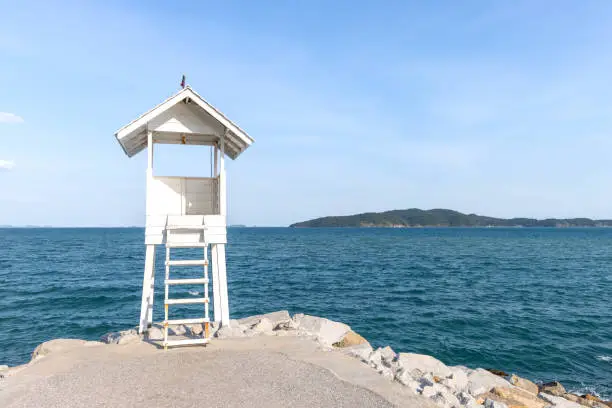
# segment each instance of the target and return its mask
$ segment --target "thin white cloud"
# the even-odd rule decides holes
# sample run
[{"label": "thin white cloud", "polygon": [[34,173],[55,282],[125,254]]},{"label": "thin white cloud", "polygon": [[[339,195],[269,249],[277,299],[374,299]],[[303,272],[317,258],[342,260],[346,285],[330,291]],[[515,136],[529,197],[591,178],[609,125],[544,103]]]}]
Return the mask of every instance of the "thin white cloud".
[{"label": "thin white cloud", "polygon": [[6,160],[0,160],[0,170],[11,170],[15,167],[15,163],[14,161]]},{"label": "thin white cloud", "polygon": [[6,112],[0,112],[0,123],[23,123],[24,119],[21,117],[15,114]]}]

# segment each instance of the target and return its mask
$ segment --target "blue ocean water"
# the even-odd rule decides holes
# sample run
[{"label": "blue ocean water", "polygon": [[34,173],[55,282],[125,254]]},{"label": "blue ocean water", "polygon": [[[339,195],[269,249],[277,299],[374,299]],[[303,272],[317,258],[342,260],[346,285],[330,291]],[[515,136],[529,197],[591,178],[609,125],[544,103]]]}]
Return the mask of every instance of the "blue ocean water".
[{"label": "blue ocean water", "polygon": [[[499,368],[537,381],[560,380],[568,389],[596,392],[605,398],[612,398],[612,307],[609,299],[612,292],[612,229],[333,229],[229,228],[228,262],[230,305],[233,318],[282,309],[322,316],[347,323],[377,346],[390,344],[395,350],[431,354],[449,364]],[[138,320],[144,258],[143,229],[0,229],[0,364],[16,365],[28,361],[30,352],[41,342],[60,337],[96,339],[107,332],[136,326]],[[163,277],[162,250],[157,255],[155,320],[162,320]],[[187,288],[184,296],[197,295],[200,288]],[[185,309],[178,312],[193,316],[199,310]],[[198,254],[184,253],[185,258]]]}]

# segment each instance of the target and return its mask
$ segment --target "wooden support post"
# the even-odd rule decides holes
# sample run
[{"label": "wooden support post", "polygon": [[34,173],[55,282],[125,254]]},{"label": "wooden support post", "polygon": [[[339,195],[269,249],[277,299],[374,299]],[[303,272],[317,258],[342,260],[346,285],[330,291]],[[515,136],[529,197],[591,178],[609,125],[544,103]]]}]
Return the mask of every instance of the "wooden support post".
[{"label": "wooden support post", "polygon": [[[152,131],[148,131],[147,134],[148,159],[147,174],[147,190],[150,183],[150,181],[153,177],[153,172],[154,152],[154,148],[153,135]],[[148,199],[147,202],[149,201]]]},{"label": "wooden support post", "polygon": [[148,169],[152,170],[153,166],[154,152],[152,131],[148,130],[150,131],[147,131],[147,137],[148,157]]},{"label": "wooden support post", "polygon": [[170,247],[166,246],[166,251],[165,274],[165,283],[164,306],[164,325],[163,338],[164,350],[167,350],[168,340],[168,328],[169,312],[168,308],[169,306],[168,302],[169,298],[169,287],[167,283],[170,277],[169,275],[170,271],[170,267],[169,263],[170,259]]},{"label": "wooden support post", "polygon": [[215,320],[220,322],[222,326],[230,326],[227,280],[226,270],[225,249],[225,244],[215,244],[213,251],[215,252],[216,260],[216,273],[215,277],[218,281],[218,292],[215,296],[215,301],[219,303],[220,311],[215,310]]},{"label": "wooden support post", "polygon": [[219,213],[221,215],[226,215],[227,208],[226,207],[226,185],[224,160],[225,152],[225,142],[224,137],[221,138],[220,147],[219,174],[219,206],[220,204]]},{"label": "wooden support post", "polygon": [[219,214],[219,197],[220,199],[219,192],[219,172],[218,163],[219,149],[217,143],[214,146],[214,159],[213,170],[214,168],[213,177],[215,178],[215,182],[213,183],[214,189],[213,198],[214,214]]},{"label": "wooden support post", "polygon": [[[218,292],[215,300],[218,304],[220,308],[219,312],[215,311],[215,320],[220,322],[222,326],[229,326],[229,307],[227,281],[225,251],[225,244],[216,244],[214,250],[216,257],[216,277]],[[227,128],[220,141],[219,174],[219,214],[225,217],[227,212],[226,189],[225,160],[225,138],[228,132]]]},{"label": "wooden support post", "polygon": [[208,283],[209,277],[209,273],[208,246],[204,246],[204,257],[203,278],[206,280],[203,286],[203,291],[204,297],[208,300],[204,305],[204,317],[209,319],[209,287]]},{"label": "wooden support post", "polygon": [[[139,329],[139,333],[145,333],[152,324],[153,314],[154,288],[155,258],[155,245],[146,245],[145,265],[144,269],[143,284]],[[147,131],[148,155],[148,161],[146,182],[147,190],[147,215],[149,212],[149,201],[148,196],[151,182],[153,175],[153,144],[152,131]]]},{"label": "wooden support post", "polygon": [[218,175],[218,156],[219,150],[217,146],[217,144],[215,144],[214,147],[214,160],[213,169],[214,167],[213,177],[217,177]]},{"label": "wooden support post", "polygon": [[143,285],[140,320],[139,329],[139,333],[145,333],[152,324],[153,317],[154,285],[155,253],[155,245],[146,245],[145,268],[144,267]]},{"label": "wooden support post", "polygon": [[222,315],[221,300],[220,296],[219,273],[219,264],[218,259],[217,244],[212,244],[211,247],[212,274],[213,282],[213,303],[214,321],[217,323],[221,323]]}]

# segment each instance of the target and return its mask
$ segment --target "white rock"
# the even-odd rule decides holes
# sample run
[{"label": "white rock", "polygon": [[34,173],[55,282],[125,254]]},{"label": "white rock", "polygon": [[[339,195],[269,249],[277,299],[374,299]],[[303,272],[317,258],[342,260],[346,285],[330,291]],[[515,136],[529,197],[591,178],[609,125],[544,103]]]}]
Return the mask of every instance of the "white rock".
[{"label": "white rock", "polygon": [[244,330],[243,335],[246,337],[253,337],[258,335],[263,334],[263,333],[255,331],[255,330],[249,328],[249,329]]},{"label": "white rock", "polygon": [[485,408],[507,408],[509,407],[505,404],[504,403],[487,398],[485,401],[485,405],[484,403]]},{"label": "white rock", "polygon": [[406,382],[402,383],[406,388],[410,389],[413,393],[417,394],[418,393],[420,389],[419,385],[416,381],[408,379]]},{"label": "white rock", "polygon": [[452,372],[450,368],[440,361],[431,356],[412,353],[399,353],[398,362],[400,367],[407,369],[410,371],[414,369],[418,369],[423,372],[428,372],[434,375],[445,378],[452,374]]},{"label": "white rock", "polygon": [[298,329],[298,325],[292,320],[288,320],[290,321],[284,321],[277,324],[274,329],[276,331],[295,331]]},{"label": "white rock", "polygon": [[433,401],[438,405],[442,407],[448,407],[450,408],[449,404],[447,404],[446,400],[445,400],[443,395],[439,393],[438,393],[428,398],[430,398]]},{"label": "white rock", "polygon": [[491,373],[485,369],[479,368],[474,370],[467,375],[468,379],[468,392],[475,396],[491,390],[492,388],[497,387],[514,388],[511,384],[503,378]]},{"label": "white rock", "polygon": [[429,377],[433,379],[433,377],[430,373],[424,373],[420,370],[415,368],[416,369],[409,370],[405,368],[401,367],[399,367],[397,371],[400,372],[405,372],[409,375],[415,380],[419,382],[420,382],[422,377],[423,377],[427,374]]},{"label": "white rock", "polygon": [[555,407],[564,408],[585,408],[579,404],[575,402],[567,400],[564,398],[541,392],[538,395],[540,398],[550,403]]},{"label": "white rock", "polygon": [[466,373],[462,370],[451,366],[452,374],[447,377],[441,381],[442,384],[452,389],[456,392],[461,392],[467,390],[468,386],[468,377]]},{"label": "white rock", "polygon": [[457,385],[455,380],[451,377],[443,379],[440,382],[440,384],[454,391],[454,392],[458,392],[461,391],[457,389]]},{"label": "white rock", "polygon": [[401,369],[396,372],[395,376],[395,380],[400,383],[404,385],[408,384],[412,381],[416,382],[413,377],[412,377],[408,371]]},{"label": "white rock", "polygon": [[117,332],[108,333],[100,338],[102,342],[108,344],[128,344],[137,342],[141,341],[141,337],[135,329],[130,329],[132,330],[128,330]]},{"label": "white rock", "polygon": [[79,339],[54,339],[56,340],[51,340],[38,345],[32,353],[31,357],[33,361],[34,360],[45,356],[51,353],[63,352],[71,349],[90,346],[94,344],[100,345],[103,343],[96,342],[92,342]]},{"label": "white rock", "polygon": [[431,397],[434,402],[440,406],[451,408],[452,407],[458,407],[461,405],[458,399],[455,395],[450,392],[446,391],[441,391]]},{"label": "white rock", "polygon": [[318,339],[322,344],[330,346],[335,343],[340,341],[350,330],[349,326],[343,323],[332,321],[324,318],[301,314],[297,314],[293,316],[293,321],[295,322],[299,329],[311,334],[316,335]]},{"label": "white rock", "polygon": [[392,363],[396,360],[397,356],[396,354],[390,346],[387,346],[381,349],[381,361],[384,365],[388,367],[392,367]]},{"label": "white rock", "polygon": [[[0,370],[0,379],[6,378],[12,376],[25,369],[33,362],[29,362],[31,363],[23,364],[18,366],[8,367],[8,369],[2,370]],[[1,387],[2,383],[0,383],[0,389],[3,388]],[[8,366],[3,366],[6,367]]]},{"label": "white rock", "polygon": [[409,388],[416,393],[421,392],[424,388],[422,382],[421,384],[420,376],[415,376],[413,371],[412,373],[402,369],[399,369],[396,373],[396,380],[400,383]]},{"label": "white rock", "polygon": [[470,393],[465,392],[461,392],[457,394],[458,399],[461,405],[466,406],[470,406],[476,402],[474,397],[469,394]]},{"label": "white rock", "polygon": [[382,365],[382,350],[380,347],[373,351],[372,351],[367,359],[372,367],[377,368]]},{"label": "white rock", "polygon": [[418,394],[418,393],[420,389],[419,385],[416,381],[412,380],[408,380],[405,384],[403,384],[406,388],[410,389],[413,393]]},{"label": "white rock", "polygon": [[429,386],[433,386],[437,384],[436,383],[433,378],[433,375],[430,373],[426,373],[416,380],[420,383],[420,384],[422,388]]},{"label": "white rock", "polygon": [[189,324],[191,325],[186,325],[186,334],[190,336],[197,337],[201,337],[204,330],[203,324]]},{"label": "white rock", "polygon": [[121,332],[112,332],[104,334],[100,337],[100,341],[107,344],[117,344],[118,341],[121,335]]},{"label": "white rock", "polygon": [[215,334],[215,338],[216,337],[221,339],[226,338],[245,337],[244,330],[245,332],[244,327],[243,327],[239,325],[234,326],[236,327],[230,326],[224,326],[219,329]]},{"label": "white rock", "polygon": [[0,365],[0,372],[5,371],[7,371],[9,368],[9,366],[7,365]]},{"label": "white rock", "polygon": [[396,372],[395,377],[396,381],[416,392],[421,388],[420,384],[415,378],[412,373],[404,369],[401,369]]},{"label": "white rock", "polygon": [[396,362],[391,361],[388,355],[383,348],[378,348],[378,349],[370,353],[369,357],[366,359],[366,363],[369,363],[370,366],[374,368],[379,372],[386,372],[390,373],[393,378],[399,367]]},{"label": "white rock", "polygon": [[368,344],[361,344],[357,345],[351,346],[344,348],[338,350],[344,353],[360,359],[361,361],[365,362],[369,362],[369,357],[372,352],[372,347]]},{"label": "white rock", "polygon": [[439,383],[450,389],[455,389],[456,385],[456,383],[452,377],[452,375],[447,378],[442,379]]},{"label": "white rock", "polygon": [[154,325],[148,329],[145,335],[145,338],[149,340],[156,340],[160,341],[163,340],[163,330],[160,328]]},{"label": "white rock", "polygon": [[186,326],[181,324],[182,325],[170,326],[168,329],[169,336],[170,335],[175,335],[180,336],[185,335],[187,331],[187,327]]},{"label": "white rock", "polygon": [[393,379],[394,378],[394,374],[392,369],[391,368],[382,366],[378,369],[378,373],[382,375],[384,377],[389,379]]},{"label": "white rock", "polygon": [[456,366],[449,366],[452,372],[461,371],[468,375],[475,370],[465,366],[459,365]]},{"label": "white rock", "polygon": [[446,392],[441,394],[447,402],[447,404],[451,406],[452,407],[460,407],[460,403],[457,397],[451,392]]},{"label": "white rock", "polygon": [[370,363],[370,365],[378,370],[382,370],[383,368],[390,369],[393,374],[399,370],[399,366],[395,359],[396,359],[396,355],[394,351],[388,346],[384,348],[377,348],[375,351],[371,352],[366,361]]},{"label": "white rock", "polygon": [[135,333],[128,333],[120,337],[117,342],[118,345],[124,345],[129,344],[138,343],[142,341],[142,337],[138,334],[134,332]]},{"label": "white rock", "polygon": [[[258,322],[263,319],[268,319],[272,324],[275,328],[278,324],[291,321],[291,318],[287,310],[277,311],[260,315],[256,315],[237,320],[237,323],[244,326],[251,327]],[[229,322],[232,326],[233,321]]]},{"label": "white rock", "polygon": [[423,387],[422,388],[421,395],[426,396],[424,397],[430,398],[436,395],[440,392],[442,391],[440,386],[436,385],[438,384],[432,384],[434,385],[430,385]]},{"label": "white rock", "polygon": [[261,319],[251,327],[252,330],[258,333],[271,334],[275,326],[273,322],[267,318],[266,319],[265,317]]},{"label": "white rock", "polygon": [[220,326],[220,322],[210,322],[209,325],[209,333],[210,337],[214,337],[216,332],[219,330]]}]

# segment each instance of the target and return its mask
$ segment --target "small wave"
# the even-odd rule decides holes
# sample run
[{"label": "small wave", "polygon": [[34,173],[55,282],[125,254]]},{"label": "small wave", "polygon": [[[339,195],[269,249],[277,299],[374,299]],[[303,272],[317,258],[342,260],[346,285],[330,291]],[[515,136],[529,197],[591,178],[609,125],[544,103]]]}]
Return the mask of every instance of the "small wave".
[{"label": "small wave", "polygon": [[568,391],[573,394],[578,395],[590,394],[599,398],[603,397],[602,396],[597,390],[595,387],[591,386],[582,386],[582,387],[575,389],[569,389]]},{"label": "small wave", "polygon": [[596,359],[602,361],[608,362],[612,362],[612,356],[600,355],[602,356],[597,356]]},{"label": "small wave", "polygon": [[189,290],[188,293],[193,296],[199,295],[200,293],[200,292],[193,290]]}]

